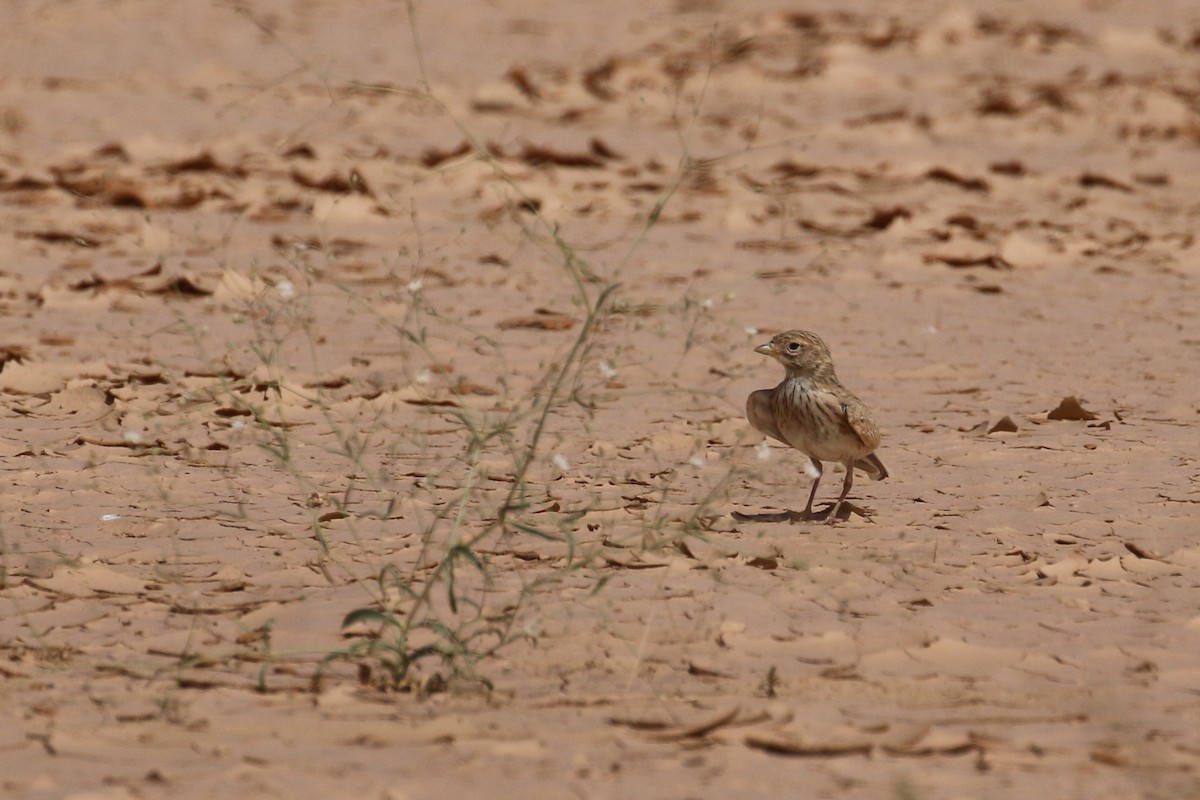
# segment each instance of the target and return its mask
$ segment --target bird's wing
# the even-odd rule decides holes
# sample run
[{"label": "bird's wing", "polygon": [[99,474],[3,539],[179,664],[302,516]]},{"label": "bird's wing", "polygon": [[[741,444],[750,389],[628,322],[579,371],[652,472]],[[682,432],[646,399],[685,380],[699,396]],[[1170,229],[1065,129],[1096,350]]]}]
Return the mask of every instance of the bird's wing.
[{"label": "bird's wing", "polygon": [[876,449],[880,444],[881,436],[872,416],[866,406],[852,394],[842,399],[841,406],[847,425],[870,450]]},{"label": "bird's wing", "polygon": [[780,431],[776,423],[771,403],[772,390],[763,389],[754,391],[748,396],[746,406],[746,415],[748,420],[754,428],[764,434],[785,444],[789,444]]}]

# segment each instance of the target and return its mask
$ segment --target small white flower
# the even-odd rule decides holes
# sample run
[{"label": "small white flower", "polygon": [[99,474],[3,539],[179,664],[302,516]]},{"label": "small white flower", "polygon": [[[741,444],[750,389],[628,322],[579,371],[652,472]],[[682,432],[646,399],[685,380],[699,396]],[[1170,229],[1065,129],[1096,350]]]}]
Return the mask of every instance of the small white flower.
[{"label": "small white flower", "polygon": [[432,382],[433,378],[433,373],[428,368],[424,368],[419,370],[415,377],[415,382],[419,384],[428,384]]},{"label": "small white flower", "polygon": [[810,460],[805,461],[804,467],[805,471],[811,479],[815,480],[820,477],[821,473],[817,466]]},{"label": "small white flower", "polygon": [[711,298],[707,298],[701,304],[704,309],[710,309],[714,307],[714,302]]},{"label": "small white flower", "polygon": [[759,329],[752,326],[748,326],[744,328],[745,333],[750,336],[755,336],[759,334]]},{"label": "small white flower", "polygon": [[142,434],[140,432],[133,430],[128,430],[123,432],[122,439],[129,444],[140,444],[143,440]]},{"label": "small white flower", "polygon": [[555,454],[552,459],[552,463],[561,471],[565,471],[569,470],[570,466],[568,459],[563,454]]},{"label": "small white flower", "polygon": [[110,514],[104,514],[101,516],[101,520],[107,522],[119,520],[122,516],[118,514]]},{"label": "small white flower", "polygon": [[616,377],[617,371],[608,361],[600,361],[598,367],[600,372],[606,380],[610,380]]},{"label": "small white flower", "polygon": [[231,423],[231,429],[239,431],[246,429],[246,425],[245,421],[239,419],[235,420]]},{"label": "small white flower", "polygon": [[703,454],[697,454],[690,457],[688,463],[695,467],[700,468],[706,465],[707,462]]},{"label": "small white flower", "polygon": [[417,278],[410,281],[407,285],[407,290],[414,295],[420,292],[424,286],[421,279]]},{"label": "small white flower", "polygon": [[278,282],[275,287],[280,297],[285,301],[293,299],[296,295],[297,291],[295,285],[289,280],[285,279]]},{"label": "small white flower", "polygon": [[759,460],[765,461],[770,459],[772,453],[772,449],[767,440],[762,440],[755,448],[756,455]]}]

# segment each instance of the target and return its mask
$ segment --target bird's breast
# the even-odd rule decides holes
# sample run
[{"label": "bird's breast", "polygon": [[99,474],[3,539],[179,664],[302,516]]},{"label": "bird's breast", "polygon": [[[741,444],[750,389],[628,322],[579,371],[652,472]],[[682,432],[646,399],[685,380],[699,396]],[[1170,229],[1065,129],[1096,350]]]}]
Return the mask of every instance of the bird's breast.
[{"label": "bird's breast", "polygon": [[772,393],[772,411],[783,440],[810,456],[823,461],[845,462],[866,455],[870,450],[847,422],[846,399],[841,397],[835,386],[823,387],[802,379],[792,378],[781,383]]}]

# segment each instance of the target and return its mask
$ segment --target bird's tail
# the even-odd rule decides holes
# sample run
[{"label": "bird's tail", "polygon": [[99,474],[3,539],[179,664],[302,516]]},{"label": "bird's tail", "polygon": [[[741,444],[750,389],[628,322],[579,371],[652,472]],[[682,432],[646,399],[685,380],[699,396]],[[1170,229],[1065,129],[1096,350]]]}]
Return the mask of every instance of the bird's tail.
[{"label": "bird's tail", "polygon": [[873,452],[855,461],[854,467],[866,473],[874,480],[881,480],[886,479],[889,475],[888,471],[879,458]]}]

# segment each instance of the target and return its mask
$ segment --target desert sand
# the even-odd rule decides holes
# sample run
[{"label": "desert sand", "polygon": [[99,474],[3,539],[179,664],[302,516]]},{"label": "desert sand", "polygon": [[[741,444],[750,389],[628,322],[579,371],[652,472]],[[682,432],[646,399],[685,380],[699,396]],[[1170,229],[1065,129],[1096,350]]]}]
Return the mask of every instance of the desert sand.
[{"label": "desert sand", "polygon": [[[14,798],[357,797],[800,798],[1179,798],[1200,796],[1200,382],[1200,9],[1187,2],[972,0],[855,3],[680,0],[641,2],[405,2],[81,0],[6,4],[0,11],[0,457],[5,479],[0,514],[0,794]],[[852,516],[833,525],[780,519],[803,507],[809,485],[801,454],[762,440],[743,419],[744,397],[782,374],[752,348],[787,328],[813,329],[830,344],[841,379],[874,409],[890,479],[855,481]],[[842,478],[831,464],[817,501],[834,499]]]}]

